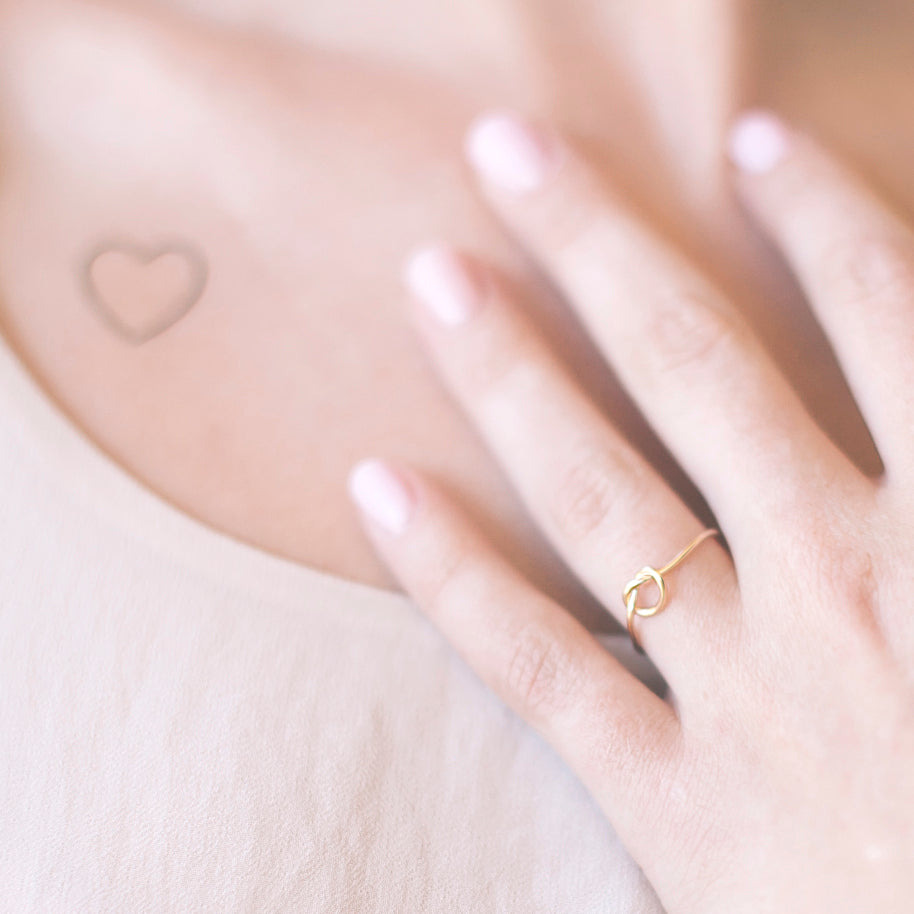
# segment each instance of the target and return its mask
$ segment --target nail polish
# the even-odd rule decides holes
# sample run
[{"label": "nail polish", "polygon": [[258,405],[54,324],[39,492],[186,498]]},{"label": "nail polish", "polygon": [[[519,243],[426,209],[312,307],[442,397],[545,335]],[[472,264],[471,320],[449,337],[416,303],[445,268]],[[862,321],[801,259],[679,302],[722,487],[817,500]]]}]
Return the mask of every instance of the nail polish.
[{"label": "nail polish", "polygon": [[456,251],[443,247],[429,247],[418,250],[408,261],[405,273],[406,284],[417,300],[424,304],[431,315],[446,326],[455,326],[466,323],[481,306],[484,297],[480,279],[469,264]]},{"label": "nail polish", "polygon": [[728,148],[730,160],[741,170],[751,174],[763,174],[772,170],[782,161],[788,150],[789,143],[787,130],[782,122],[773,114],[763,111],[752,111],[744,114],[736,121],[730,133]]},{"label": "nail polish", "polygon": [[373,520],[389,532],[395,535],[403,534],[411,519],[415,505],[414,496],[404,481],[382,460],[370,459],[361,462],[355,466],[349,477],[348,486],[350,494],[355,503]]},{"label": "nail polish", "polygon": [[558,165],[560,154],[558,143],[516,115],[507,113],[494,113],[483,116],[474,123],[469,132],[466,145],[467,157],[476,170],[492,185],[510,193],[521,194],[532,192],[543,185]]}]

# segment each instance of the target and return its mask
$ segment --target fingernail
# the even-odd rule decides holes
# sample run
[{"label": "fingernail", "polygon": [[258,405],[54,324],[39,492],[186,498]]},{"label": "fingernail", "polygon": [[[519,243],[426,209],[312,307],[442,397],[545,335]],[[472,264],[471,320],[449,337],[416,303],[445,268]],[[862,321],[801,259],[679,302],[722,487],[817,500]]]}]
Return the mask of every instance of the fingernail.
[{"label": "fingernail", "polygon": [[443,247],[429,247],[420,250],[411,256],[406,267],[405,277],[407,285],[413,294],[438,321],[448,326],[454,326],[465,323],[480,307],[484,298],[479,277],[474,274],[470,266],[455,252]]},{"label": "fingernail", "polygon": [[492,184],[506,191],[521,194],[535,190],[543,184],[557,166],[560,156],[558,143],[514,114],[496,113],[483,116],[474,123],[469,132],[466,145],[467,155],[472,165]]},{"label": "fingernail", "polygon": [[392,534],[398,535],[404,532],[412,516],[415,505],[415,500],[410,490],[402,479],[381,460],[371,459],[360,462],[354,467],[349,477],[348,486],[350,494],[355,503],[372,519]]},{"label": "fingernail", "polygon": [[755,174],[763,174],[772,170],[784,157],[787,152],[789,143],[788,133],[783,123],[773,114],[763,111],[751,111],[742,115],[731,129],[728,146],[729,156],[734,165],[745,172]]}]

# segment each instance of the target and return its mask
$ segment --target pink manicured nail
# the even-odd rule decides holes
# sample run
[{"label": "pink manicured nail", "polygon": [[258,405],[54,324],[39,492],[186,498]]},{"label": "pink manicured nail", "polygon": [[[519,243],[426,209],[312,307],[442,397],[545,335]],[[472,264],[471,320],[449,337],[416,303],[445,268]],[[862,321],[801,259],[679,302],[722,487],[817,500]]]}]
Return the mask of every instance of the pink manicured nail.
[{"label": "pink manicured nail", "polygon": [[557,165],[560,157],[557,143],[513,114],[496,113],[483,116],[470,128],[465,149],[472,165],[492,184],[506,191],[521,194],[534,190],[542,185]]},{"label": "pink manicured nail", "polygon": [[415,500],[410,490],[401,478],[382,461],[375,459],[368,459],[356,465],[349,476],[349,492],[356,504],[372,519],[391,533],[396,535],[404,532],[412,516],[415,505]]},{"label": "pink manicured nail", "polygon": [[773,169],[784,157],[788,150],[789,142],[788,132],[783,124],[776,116],[764,111],[751,111],[742,115],[735,123],[730,133],[729,142],[729,156],[733,163],[743,171],[754,174],[763,174]]},{"label": "pink manicured nail", "polygon": [[482,305],[483,293],[479,278],[456,252],[443,247],[428,247],[418,251],[408,260],[405,276],[407,285],[418,300],[424,304],[432,315],[445,325],[454,326],[465,323]]}]

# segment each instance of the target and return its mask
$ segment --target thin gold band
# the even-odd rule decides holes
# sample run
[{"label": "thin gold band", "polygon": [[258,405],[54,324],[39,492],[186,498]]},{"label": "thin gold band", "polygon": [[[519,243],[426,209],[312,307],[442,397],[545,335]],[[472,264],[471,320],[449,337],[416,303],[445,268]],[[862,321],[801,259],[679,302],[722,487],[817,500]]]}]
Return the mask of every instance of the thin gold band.
[{"label": "thin gold band", "polygon": [[[647,565],[625,586],[623,593],[623,599],[627,612],[627,628],[634,647],[642,655],[644,651],[634,627],[634,620],[636,616],[647,618],[659,614],[666,606],[669,594],[664,577],[681,563],[701,544],[710,538],[720,535],[717,529],[706,529],[668,563],[659,570]],[[637,607],[638,588],[647,583],[654,583],[660,593],[654,606]]]}]

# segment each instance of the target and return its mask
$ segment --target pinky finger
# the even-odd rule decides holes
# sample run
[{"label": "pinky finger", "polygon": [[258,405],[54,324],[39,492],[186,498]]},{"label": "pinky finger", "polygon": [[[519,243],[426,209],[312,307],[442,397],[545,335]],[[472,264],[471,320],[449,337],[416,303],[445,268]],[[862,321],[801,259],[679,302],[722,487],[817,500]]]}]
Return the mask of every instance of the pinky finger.
[{"label": "pinky finger", "polygon": [[350,493],[361,512],[370,538],[403,587],[486,684],[558,751],[599,803],[637,858],[639,846],[655,843],[658,821],[646,813],[661,781],[670,771],[678,745],[679,725],[673,710],[614,659],[577,620],[533,587],[493,548],[443,493],[413,471],[371,459],[356,466],[349,479]]}]

